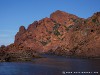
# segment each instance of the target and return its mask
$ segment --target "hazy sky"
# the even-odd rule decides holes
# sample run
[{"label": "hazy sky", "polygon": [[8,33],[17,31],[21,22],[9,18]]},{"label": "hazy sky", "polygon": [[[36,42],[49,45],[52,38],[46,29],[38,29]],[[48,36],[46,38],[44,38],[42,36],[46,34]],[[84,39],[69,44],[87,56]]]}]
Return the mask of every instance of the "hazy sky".
[{"label": "hazy sky", "polygon": [[45,17],[49,17],[49,15],[53,12],[57,10],[61,10],[69,13],[74,14],[78,16],[83,18],[87,18],[91,16],[94,13],[100,11],[100,0],[0,0],[0,45],[5,44],[3,45],[7,45],[14,42],[14,37],[18,30],[21,25],[24,25],[25,27],[29,27],[27,26],[36,20],[39,20]]}]

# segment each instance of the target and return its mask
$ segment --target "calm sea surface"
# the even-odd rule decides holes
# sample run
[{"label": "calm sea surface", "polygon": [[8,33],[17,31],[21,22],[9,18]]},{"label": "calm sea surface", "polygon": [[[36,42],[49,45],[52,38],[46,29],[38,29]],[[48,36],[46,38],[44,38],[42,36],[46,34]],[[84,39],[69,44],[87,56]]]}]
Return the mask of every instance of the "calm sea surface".
[{"label": "calm sea surface", "polygon": [[[46,58],[43,58],[33,59],[33,62],[0,62],[0,75],[100,75],[100,59],[83,59],[75,58],[63,57],[59,56],[45,55]],[[91,72],[89,73],[81,73],[83,72]],[[76,72],[81,72],[79,73],[74,73]]]}]

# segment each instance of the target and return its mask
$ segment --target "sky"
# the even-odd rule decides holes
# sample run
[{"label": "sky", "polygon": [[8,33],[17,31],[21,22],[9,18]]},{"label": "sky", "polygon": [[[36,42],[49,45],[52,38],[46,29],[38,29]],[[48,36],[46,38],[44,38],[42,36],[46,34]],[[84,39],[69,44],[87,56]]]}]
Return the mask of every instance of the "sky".
[{"label": "sky", "polygon": [[18,31],[20,26],[22,25],[26,27],[27,28],[29,24],[33,23],[34,21],[39,20],[46,17],[49,17],[51,13],[57,10],[59,10],[67,12],[78,16],[82,18],[87,18],[93,15],[93,13],[98,12],[100,11],[100,0],[0,0],[0,45],[8,45],[14,42],[14,40],[15,36]]}]

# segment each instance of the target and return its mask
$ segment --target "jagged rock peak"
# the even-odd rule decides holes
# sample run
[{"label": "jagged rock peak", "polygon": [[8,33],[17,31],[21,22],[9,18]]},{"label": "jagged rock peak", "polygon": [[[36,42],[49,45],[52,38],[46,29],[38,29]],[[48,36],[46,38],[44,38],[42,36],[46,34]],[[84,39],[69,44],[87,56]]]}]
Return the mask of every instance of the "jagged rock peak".
[{"label": "jagged rock peak", "polygon": [[91,17],[88,18],[99,17],[100,16],[100,12],[98,12],[94,13]]},{"label": "jagged rock peak", "polygon": [[80,18],[76,16],[72,14],[71,14],[58,10],[54,12],[50,15],[50,17],[51,19],[56,22],[63,25],[70,25],[74,24],[73,20],[78,19]]},{"label": "jagged rock peak", "polygon": [[100,22],[100,12],[97,12],[95,13],[90,17],[87,19],[95,23],[95,22],[99,21],[97,22]]},{"label": "jagged rock peak", "polygon": [[37,27],[38,23],[38,21],[34,21],[33,23],[28,26],[27,30],[30,31]]},{"label": "jagged rock peak", "polygon": [[55,16],[61,17],[60,18],[65,16],[66,17],[72,16],[76,17],[78,17],[74,15],[63,11],[58,10],[54,12],[50,15],[50,18],[53,18]]},{"label": "jagged rock peak", "polygon": [[99,16],[100,16],[100,12],[96,12],[96,13],[93,14]]},{"label": "jagged rock peak", "polygon": [[20,26],[19,31],[20,32],[22,33],[26,31],[26,28],[24,26]]}]

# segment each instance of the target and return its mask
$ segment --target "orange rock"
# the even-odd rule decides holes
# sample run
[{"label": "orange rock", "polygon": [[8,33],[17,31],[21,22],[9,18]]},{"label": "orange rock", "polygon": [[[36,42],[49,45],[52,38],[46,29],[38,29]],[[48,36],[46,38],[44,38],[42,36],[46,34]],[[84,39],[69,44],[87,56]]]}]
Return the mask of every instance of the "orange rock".
[{"label": "orange rock", "polygon": [[[9,46],[9,50],[13,51],[14,48],[17,52],[18,48],[20,51],[21,49],[24,50],[24,49],[26,50],[27,48],[33,50],[40,52],[48,52],[50,50],[57,52],[58,49],[58,53],[56,53],[54,54],[59,54],[60,51],[61,53],[61,54],[82,56],[95,57],[100,57],[100,24],[100,12],[95,13],[92,17],[90,17],[87,19],[80,18],[74,15],[58,10],[57,11],[51,14],[49,19],[46,17],[39,21],[35,21],[34,23],[30,24],[28,28],[26,30],[24,26],[21,26],[18,33],[16,34],[15,38],[14,47]],[[61,50],[59,49],[57,48],[61,48]]]}]

